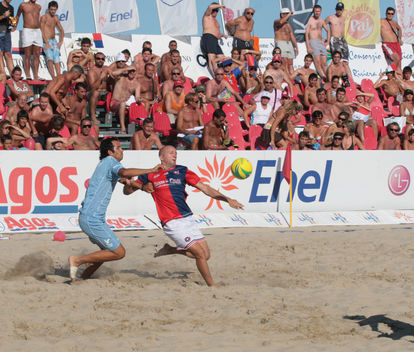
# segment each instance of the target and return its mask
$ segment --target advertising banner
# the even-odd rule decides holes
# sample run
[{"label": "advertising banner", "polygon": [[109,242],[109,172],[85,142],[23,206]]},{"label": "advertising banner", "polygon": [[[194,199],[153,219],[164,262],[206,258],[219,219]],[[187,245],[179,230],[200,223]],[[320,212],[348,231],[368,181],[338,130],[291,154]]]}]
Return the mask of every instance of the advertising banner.
[{"label": "advertising banner", "polygon": [[395,0],[396,10],[399,24],[401,28],[403,33],[402,38],[403,42],[407,44],[414,44],[414,0]]},{"label": "advertising banner", "polygon": [[157,0],[157,5],[161,34],[174,35],[193,35],[198,33],[198,24],[196,4],[196,0]]},{"label": "advertising banner", "polygon": [[[382,218],[374,212],[390,209],[399,209],[400,213],[389,216],[391,223],[408,221],[413,214],[404,212],[411,209],[414,191],[410,176],[414,173],[413,153],[409,151],[396,152],[392,151],[318,151],[292,151],[292,164],[293,210],[296,214],[295,226],[300,223],[313,224],[305,214],[312,212],[343,212],[359,210],[367,213],[365,221],[370,225],[375,217]],[[189,207],[199,216],[198,221],[208,223],[208,218],[218,226],[243,225],[243,221],[258,226],[286,226],[289,212],[288,183],[283,181],[282,169],[285,151],[204,151],[201,156],[200,152],[178,151],[178,163],[185,165],[200,176],[203,182],[244,204],[244,212],[249,214],[236,213],[224,202],[211,199],[192,187],[187,187]],[[34,151],[0,151],[0,214],[4,228],[12,224],[18,227],[17,221],[26,227],[35,226],[46,229],[56,227],[58,221],[50,216],[61,215],[70,218],[76,218],[90,178],[98,162],[98,151]],[[155,206],[150,194],[138,191],[129,196],[123,195],[122,186],[117,185],[106,214],[119,222],[110,223],[115,226],[148,228],[158,223]],[[122,162],[125,167],[149,168],[155,165],[158,159],[158,151],[126,151]],[[242,180],[235,178],[230,171],[231,162],[240,157],[247,158],[252,163],[253,171],[249,178]],[[23,223],[20,217],[28,220]]]},{"label": "advertising banner", "polygon": [[250,0],[221,0],[221,4],[227,7],[223,10],[224,15],[224,19],[225,23],[226,23],[235,19],[241,16],[243,16],[244,12],[245,9],[250,7]]},{"label": "advertising banner", "polygon": [[319,2],[316,0],[280,0],[280,8],[287,8],[294,12],[292,16],[289,20],[289,23],[291,26],[295,36],[298,42],[305,42],[305,37],[306,27],[309,19],[312,15],[313,11],[313,7]]}]

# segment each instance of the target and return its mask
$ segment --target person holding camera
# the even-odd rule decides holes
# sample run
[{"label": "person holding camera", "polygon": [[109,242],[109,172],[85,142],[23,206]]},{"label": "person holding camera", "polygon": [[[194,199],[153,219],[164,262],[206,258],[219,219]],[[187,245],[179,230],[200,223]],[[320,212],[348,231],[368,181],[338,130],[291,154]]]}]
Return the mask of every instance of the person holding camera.
[{"label": "person holding camera", "polygon": [[342,86],[346,88],[350,86],[350,80],[354,81],[353,80],[352,74],[349,67],[345,62],[341,61],[342,57],[341,53],[338,51],[334,51],[332,54],[332,62],[328,68],[327,73],[328,82],[329,81],[331,81],[333,76],[338,76],[341,78],[342,82]]}]

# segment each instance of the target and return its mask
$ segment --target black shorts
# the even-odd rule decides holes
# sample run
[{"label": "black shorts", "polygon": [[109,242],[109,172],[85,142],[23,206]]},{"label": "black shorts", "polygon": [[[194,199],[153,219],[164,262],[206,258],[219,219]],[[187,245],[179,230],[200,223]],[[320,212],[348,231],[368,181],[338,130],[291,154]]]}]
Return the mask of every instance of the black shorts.
[{"label": "black shorts", "polygon": [[41,134],[40,134],[36,137],[34,137],[35,142],[41,144],[43,149],[46,150],[46,136]]},{"label": "black shorts", "polygon": [[201,49],[204,54],[210,54],[210,53],[218,55],[222,55],[223,53],[221,48],[218,43],[218,39],[213,35],[209,33],[205,33],[207,34],[203,34],[201,40],[200,45]]},{"label": "black shorts", "polygon": [[253,48],[250,42],[251,41],[247,42],[242,40],[235,37],[233,39],[233,48],[237,48],[241,50],[246,49],[253,50]]}]

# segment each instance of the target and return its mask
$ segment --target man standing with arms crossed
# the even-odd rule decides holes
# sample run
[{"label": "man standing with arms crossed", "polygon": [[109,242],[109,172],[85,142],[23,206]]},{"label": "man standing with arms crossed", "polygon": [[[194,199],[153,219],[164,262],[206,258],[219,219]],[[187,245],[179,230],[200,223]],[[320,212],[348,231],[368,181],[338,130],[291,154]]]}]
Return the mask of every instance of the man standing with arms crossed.
[{"label": "man standing with arms crossed", "polygon": [[247,49],[254,49],[250,42],[251,38],[251,33],[253,29],[254,23],[253,17],[255,12],[252,8],[246,8],[243,15],[231,21],[227,22],[225,26],[228,31],[233,37],[233,47],[239,48],[240,50]]},{"label": "man standing with arms crossed", "polygon": [[233,209],[243,209],[243,205],[236,200],[227,197],[218,191],[203,183],[197,175],[184,166],[176,164],[177,152],[173,146],[165,146],[160,150],[159,155],[163,169],[139,177],[138,182],[134,181],[124,186],[124,194],[130,194],[138,189],[144,189],[151,193],[156,204],[157,212],[162,224],[164,232],[168,237],[174,241],[177,247],[173,247],[167,244],[154,255],[156,257],[174,254],[181,254],[196,260],[196,264],[199,271],[208,286],[216,286],[212,278],[207,262],[210,257],[210,251],[205,238],[199,229],[196,222],[192,217],[192,212],[186,202],[186,195],[185,188],[186,184],[195,187],[208,196],[218,200],[227,202]]},{"label": "man standing with arms crossed", "polygon": [[33,54],[33,76],[35,80],[39,80],[38,74],[40,58],[40,49],[43,45],[42,34],[40,28],[40,15],[41,5],[36,4],[36,0],[29,0],[31,1],[21,3],[18,9],[16,17],[16,23],[18,24],[21,14],[23,14],[23,29],[21,35],[22,46],[24,49],[24,67],[26,79],[30,81],[30,59]]},{"label": "man standing with arms crossed", "polygon": [[88,279],[104,262],[122,259],[125,255],[125,249],[117,237],[107,224],[105,219],[106,211],[114,189],[118,181],[127,184],[131,181],[120,178],[129,178],[145,174],[151,172],[157,172],[161,166],[158,165],[152,169],[148,169],[124,168],[120,162],[123,158],[123,151],[118,139],[114,137],[110,137],[103,140],[100,146],[100,162],[96,168],[90,180],[82,206],[80,210],[79,220],[79,224],[81,228],[88,236],[91,242],[99,246],[100,250],[90,254],[79,256],[69,256],[70,276],[72,282],[77,280],[77,270],[80,265],[88,263],[89,265],[82,274],[82,279]]},{"label": "man standing with arms crossed", "polygon": [[[305,36],[307,51],[308,53],[313,55],[316,69],[321,78],[326,80],[327,62],[327,53],[326,46],[330,40],[330,31],[325,22],[320,16],[322,12],[322,9],[320,5],[315,5],[313,9],[314,14],[309,20],[306,29]],[[322,34],[322,28],[327,32],[327,40],[323,39]]]},{"label": "man standing with arms crossed", "polygon": [[225,6],[214,2],[209,5],[203,16],[202,22],[203,28],[203,33],[200,44],[201,49],[203,53],[207,55],[208,59],[208,63],[211,73],[214,73],[215,69],[217,68],[216,61],[217,58],[223,57],[223,52],[219,45],[218,40],[222,37],[227,38],[227,35],[220,33],[220,26],[216,18],[218,14],[219,9],[224,9]]},{"label": "man standing with arms crossed", "polygon": [[[59,75],[60,75],[60,48],[63,44],[64,32],[63,28],[57,16],[55,16],[58,6],[57,1],[51,1],[48,5],[48,13],[47,13],[41,17],[41,27],[42,35],[44,43],[44,49],[47,61],[48,68],[51,75],[52,79]],[[57,26],[60,32],[60,37],[59,42],[56,41],[55,36],[55,27]]]},{"label": "man standing with arms crossed", "polygon": [[297,42],[295,36],[291,27],[288,22],[289,18],[293,15],[293,11],[291,11],[287,8],[281,8],[280,19],[275,20],[274,22],[275,46],[281,48],[281,56],[283,60],[286,71],[290,77],[293,73],[293,60],[299,52]]}]

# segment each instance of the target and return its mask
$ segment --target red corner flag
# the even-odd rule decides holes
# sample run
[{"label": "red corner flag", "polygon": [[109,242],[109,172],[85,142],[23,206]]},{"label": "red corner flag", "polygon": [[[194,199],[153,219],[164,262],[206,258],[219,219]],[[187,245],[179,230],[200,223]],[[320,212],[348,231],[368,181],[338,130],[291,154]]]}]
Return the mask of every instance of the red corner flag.
[{"label": "red corner flag", "polygon": [[292,153],[292,149],[291,144],[288,144],[288,148],[287,146],[284,162],[283,165],[282,173],[289,185],[290,183],[290,173],[292,166],[292,158],[291,160]]}]

